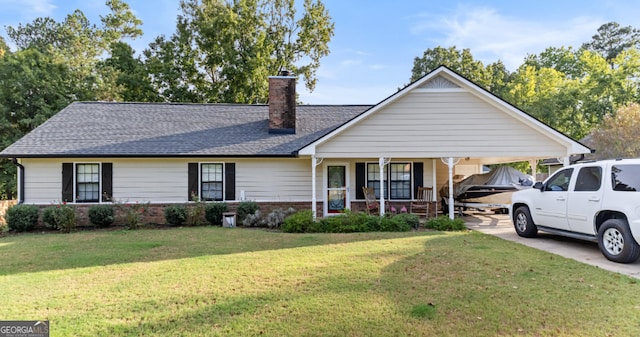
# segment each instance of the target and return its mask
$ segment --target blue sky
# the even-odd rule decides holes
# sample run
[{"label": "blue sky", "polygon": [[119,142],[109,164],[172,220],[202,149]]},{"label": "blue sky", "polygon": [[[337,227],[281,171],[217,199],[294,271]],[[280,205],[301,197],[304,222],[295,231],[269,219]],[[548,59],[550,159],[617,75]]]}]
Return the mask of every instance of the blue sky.
[{"label": "blue sky", "polygon": [[[429,48],[455,46],[460,49],[469,48],[474,56],[486,64],[502,60],[511,72],[520,65],[527,54],[537,54],[548,47],[577,46],[590,40],[602,24],[612,21],[640,28],[640,4],[635,0],[605,0],[599,1],[577,0],[500,1],[412,0],[383,1],[379,0],[323,0],[335,23],[335,36],[330,44],[331,54],[322,60],[317,74],[318,82],[315,92],[309,93],[299,82],[298,91],[303,102],[309,104],[376,104],[408,83],[414,58],[419,57]],[[75,9],[81,9],[92,22],[99,23],[98,15],[108,13],[103,0],[0,0],[0,35],[6,37],[5,26],[31,22],[35,17],[49,16],[60,21]],[[171,35],[174,31],[180,0],[131,0],[126,1],[143,22],[144,36],[130,43],[139,53],[159,34]]]}]

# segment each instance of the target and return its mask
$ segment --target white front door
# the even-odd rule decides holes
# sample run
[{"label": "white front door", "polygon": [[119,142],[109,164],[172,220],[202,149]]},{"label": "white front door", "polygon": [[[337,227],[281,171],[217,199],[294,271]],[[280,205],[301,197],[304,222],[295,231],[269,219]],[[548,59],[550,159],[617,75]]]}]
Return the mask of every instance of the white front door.
[{"label": "white front door", "polygon": [[325,166],[325,191],[324,214],[329,215],[341,213],[346,209],[350,209],[349,191],[348,170],[346,165],[339,165],[341,164],[333,165],[332,164]]}]

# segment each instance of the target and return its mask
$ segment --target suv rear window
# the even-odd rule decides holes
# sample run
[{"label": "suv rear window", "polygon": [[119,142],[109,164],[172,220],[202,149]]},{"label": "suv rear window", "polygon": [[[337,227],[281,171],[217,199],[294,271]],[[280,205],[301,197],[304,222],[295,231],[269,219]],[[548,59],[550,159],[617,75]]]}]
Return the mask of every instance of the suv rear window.
[{"label": "suv rear window", "polygon": [[612,184],[612,188],[616,191],[620,191],[631,192],[640,191],[640,165],[614,165],[612,168],[611,178]]}]

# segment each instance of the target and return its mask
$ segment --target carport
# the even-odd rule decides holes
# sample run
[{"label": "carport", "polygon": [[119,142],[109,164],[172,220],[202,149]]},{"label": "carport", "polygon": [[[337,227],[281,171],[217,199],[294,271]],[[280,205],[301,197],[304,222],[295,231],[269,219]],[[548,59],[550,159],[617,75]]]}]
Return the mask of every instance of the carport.
[{"label": "carport", "polygon": [[[535,167],[537,160],[548,158],[563,158],[565,165],[571,155],[589,153],[590,149],[487,91],[448,68],[441,66],[339,127],[301,149],[298,156],[310,158],[313,210],[319,200],[327,205],[331,186],[327,174],[327,165],[345,165],[344,191],[347,202],[361,200],[359,193],[361,180],[358,163],[366,163],[365,184],[378,186],[381,205],[385,203],[386,188],[393,188],[391,167],[391,163],[407,164],[412,185],[434,186],[434,192],[448,180],[452,185],[452,175],[480,173],[483,165],[528,161]],[[380,207],[380,215],[384,214],[386,207]],[[357,179],[348,179],[351,173]],[[379,180],[371,179],[373,175]]]}]

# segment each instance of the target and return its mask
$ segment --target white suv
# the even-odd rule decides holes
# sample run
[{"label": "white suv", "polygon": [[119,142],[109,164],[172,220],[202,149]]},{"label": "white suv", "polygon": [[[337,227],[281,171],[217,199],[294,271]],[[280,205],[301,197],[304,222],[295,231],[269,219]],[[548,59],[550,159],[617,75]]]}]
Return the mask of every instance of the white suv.
[{"label": "white suv", "polygon": [[542,183],[538,182],[530,189],[513,193],[510,213],[517,234],[523,237],[535,237],[539,229],[554,234],[598,242],[599,247],[604,256],[609,260],[622,263],[634,262],[640,255],[640,180],[640,159],[622,159],[580,163],[562,168]]}]

